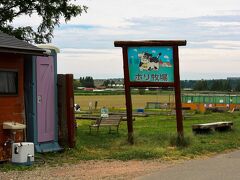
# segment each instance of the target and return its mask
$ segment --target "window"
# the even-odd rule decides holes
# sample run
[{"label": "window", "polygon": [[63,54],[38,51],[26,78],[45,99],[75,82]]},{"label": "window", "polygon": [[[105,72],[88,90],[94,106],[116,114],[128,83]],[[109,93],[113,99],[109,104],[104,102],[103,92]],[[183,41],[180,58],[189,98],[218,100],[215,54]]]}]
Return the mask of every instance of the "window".
[{"label": "window", "polygon": [[13,70],[1,70],[0,68],[0,95],[17,95],[18,91],[18,72]]}]

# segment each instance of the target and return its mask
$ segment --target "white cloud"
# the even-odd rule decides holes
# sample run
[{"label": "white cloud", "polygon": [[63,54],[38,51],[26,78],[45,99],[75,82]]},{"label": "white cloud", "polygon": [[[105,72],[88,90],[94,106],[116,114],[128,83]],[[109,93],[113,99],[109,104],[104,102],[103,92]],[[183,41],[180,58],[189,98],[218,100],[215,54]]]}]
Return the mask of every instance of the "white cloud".
[{"label": "white cloud", "polygon": [[199,22],[199,25],[207,27],[217,27],[228,26],[232,26],[237,27],[235,26],[240,26],[240,22],[222,22],[216,21],[212,21],[210,22]]},{"label": "white cloud", "polygon": [[217,4],[215,0],[203,0],[199,1],[185,0],[178,1],[174,0],[168,0],[167,4],[161,1],[151,0],[145,1],[147,0],[123,0],[119,1],[105,0],[78,0],[77,3],[82,4],[86,4],[89,8],[88,13],[79,18],[75,18],[74,20],[70,22],[75,24],[82,23],[88,24],[89,23],[93,24],[104,25],[112,27],[122,26],[128,24],[124,19],[135,17],[149,17],[147,16],[156,17],[193,17],[205,15],[212,15],[221,14],[225,13],[225,15],[229,14],[233,14],[231,10],[236,10],[239,6],[239,0],[222,0],[217,2]]},{"label": "white cloud", "polygon": [[[118,40],[175,39],[186,39],[188,42],[187,47],[179,47],[180,59],[181,77],[187,79],[196,78],[200,78],[216,76],[221,77],[221,76],[240,75],[239,70],[240,65],[239,61],[240,39],[240,25],[239,21],[240,15],[239,4],[239,0],[222,0],[217,2],[214,0],[201,0],[196,1],[188,0],[184,0],[178,1],[174,0],[170,0],[166,3],[154,0],[123,0],[119,1],[105,0],[78,0],[73,3],[82,4],[86,4],[89,8],[88,13],[72,19],[67,25],[63,24],[54,31],[54,37],[53,42],[56,46],[60,47],[62,51],[59,55],[58,69],[59,73],[72,73],[78,76],[83,76],[90,75],[96,78],[111,77],[123,77],[122,51],[121,48],[114,48],[113,41]],[[34,14],[30,20],[27,16],[17,18],[14,22],[15,26],[24,25],[29,25],[37,27],[41,19]]]},{"label": "white cloud", "polygon": [[231,41],[227,40],[223,41],[224,40],[219,41],[217,40],[213,40],[215,41],[210,41],[196,42],[192,42],[190,43],[194,45],[209,46],[209,45],[212,46],[213,48],[222,49],[236,49],[240,50],[240,41]]},{"label": "white cloud", "polygon": [[222,50],[216,49],[200,48],[192,49],[184,48],[180,48],[180,67],[181,77],[184,79],[203,79],[201,78],[207,79],[220,78],[225,78],[228,76],[240,76],[240,70],[239,72],[240,63],[239,59],[240,55],[240,51],[238,50],[226,49],[220,49]]},{"label": "white cloud", "polygon": [[116,48],[117,49],[65,49],[61,49],[62,53],[58,54],[58,73],[70,73],[75,75],[75,79],[81,76],[92,76],[95,78],[119,77],[123,77],[122,53],[120,49]]},{"label": "white cloud", "polygon": [[[239,67],[240,67],[240,63],[239,59],[240,55],[240,50],[224,49],[219,50],[217,49],[199,48],[195,48],[179,47],[180,59],[180,75],[182,79],[202,79],[225,78],[229,76],[240,76]],[[123,67],[122,52],[120,47],[115,49],[61,49],[61,53],[58,56],[58,73],[70,73],[75,74],[75,78],[82,76],[93,76],[94,78],[98,78],[123,77]]]}]

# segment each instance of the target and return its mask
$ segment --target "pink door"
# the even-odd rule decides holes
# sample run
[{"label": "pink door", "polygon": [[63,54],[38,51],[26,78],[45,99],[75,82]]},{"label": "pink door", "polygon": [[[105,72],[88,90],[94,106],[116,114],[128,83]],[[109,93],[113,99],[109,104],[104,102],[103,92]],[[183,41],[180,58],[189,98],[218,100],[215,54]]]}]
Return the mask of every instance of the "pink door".
[{"label": "pink door", "polygon": [[51,57],[37,57],[37,72],[36,70],[37,76],[37,113],[38,135],[38,142],[44,142],[54,140],[54,129],[55,131],[54,124],[55,119],[54,110],[54,79],[54,71],[53,58]]}]

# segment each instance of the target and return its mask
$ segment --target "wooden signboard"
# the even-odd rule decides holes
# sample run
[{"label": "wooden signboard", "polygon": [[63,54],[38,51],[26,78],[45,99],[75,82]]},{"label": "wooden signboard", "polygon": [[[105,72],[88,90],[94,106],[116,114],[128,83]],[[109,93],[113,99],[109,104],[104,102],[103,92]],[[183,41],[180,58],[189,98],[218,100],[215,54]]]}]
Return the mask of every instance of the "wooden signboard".
[{"label": "wooden signboard", "polygon": [[132,112],[131,87],[174,87],[175,91],[176,112],[177,130],[179,136],[183,138],[183,125],[182,120],[181,101],[180,82],[179,67],[179,63],[178,46],[186,46],[186,40],[171,41],[155,40],[153,41],[115,41],[114,43],[115,47],[122,47],[124,67],[124,72],[125,94],[127,110],[128,139],[129,143],[134,144],[133,133]]}]

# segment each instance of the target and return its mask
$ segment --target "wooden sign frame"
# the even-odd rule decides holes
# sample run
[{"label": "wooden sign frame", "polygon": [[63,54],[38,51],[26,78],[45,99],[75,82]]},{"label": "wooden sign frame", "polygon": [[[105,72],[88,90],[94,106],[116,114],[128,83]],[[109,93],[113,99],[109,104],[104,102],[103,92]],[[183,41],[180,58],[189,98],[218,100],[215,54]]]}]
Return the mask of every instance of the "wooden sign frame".
[{"label": "wooden sign frame", "polygon": [[[181,94],[180,82],[179,65],[179,59],[178,46],[185,46],[187,42],[186,40],[172,40],[168,41],[162,40],[151,40],[149,41],[115,41],[114,44],[115,47],[122,47],[123,58],[124,78],[125,90],[125,94],[127,113],[128,140],[129,143],[133,144],[134,142],[133,133],[132,108],[131,91],[131,87],[174,87],[175,91],[175,96],[176,116],[177,132],[179,137],[182,138],[184,134],[183,129],[182,115]],[[129,69],[128,52],[128,48],[130,47],[171,47],[173,50],[174,75],[174,82],[138,82],[134,81],[134,82],[130,81]]]}]

